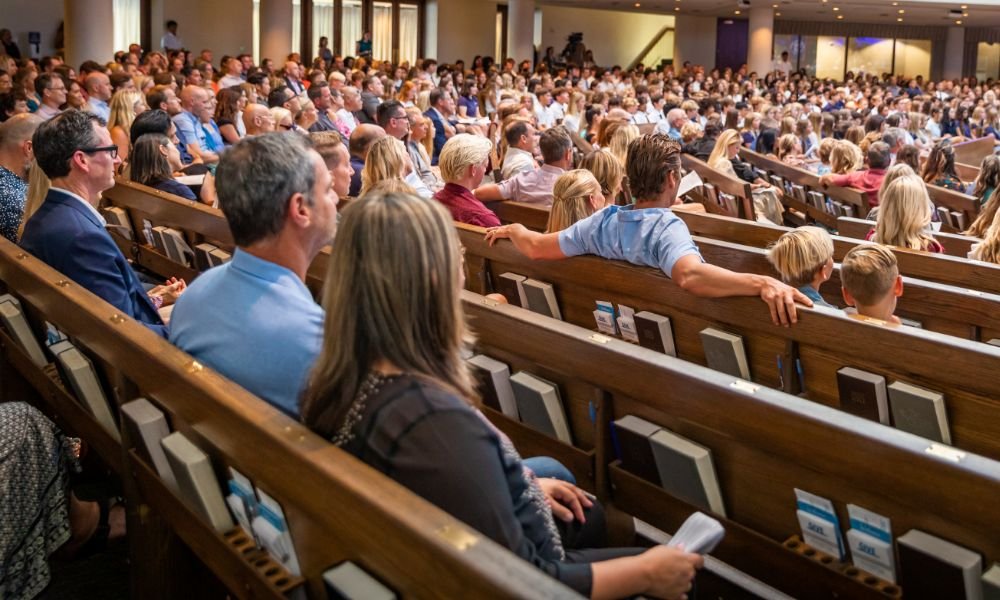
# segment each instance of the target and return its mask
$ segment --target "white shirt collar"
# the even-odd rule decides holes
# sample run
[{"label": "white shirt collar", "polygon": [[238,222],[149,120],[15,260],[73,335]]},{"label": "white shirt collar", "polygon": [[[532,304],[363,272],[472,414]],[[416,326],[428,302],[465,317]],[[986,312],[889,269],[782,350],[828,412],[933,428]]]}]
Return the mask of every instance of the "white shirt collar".
[{"label": "white shirt collar", "polygon": [[58,191],[75,199],[81,203],[98,219],[102,226],[106,226],[107,222],[97,209],[84,198],[63,188],[53,186],[51,189]]}]

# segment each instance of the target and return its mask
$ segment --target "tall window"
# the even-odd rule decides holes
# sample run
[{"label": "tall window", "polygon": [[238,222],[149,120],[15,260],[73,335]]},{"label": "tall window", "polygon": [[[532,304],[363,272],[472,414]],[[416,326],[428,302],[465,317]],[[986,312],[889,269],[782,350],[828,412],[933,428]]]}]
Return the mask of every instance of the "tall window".
[{"label": "tall window", "polygon": [[847,70],[856,73],[863,72],[867,74],[880,76],[893,70],[893,53],[894,39],[886,39],[866,37],[851,37],[848,46]]},{"label": "tall window", "polygon": [[[115,51],[127,51],[130,44],[135,43],[140,43],[141,31],[141,13],[140,0],[113,0],[113,42]],[[154,45],[159,44],[157,39]]]},{"label": "tall window", "polygon": [[373,2],[373,26],[372,37],[373,45],[373,58],[376,60],[392,60],[392,38],[393,34],[392,19],[392,6],[391,2]]},{"label": "tall window", "polygon": [[[292,35],[291,48],[288,52],[299,52],[301,47],[301,0],[292,0]],[[283,60],[284,57],[277,57]]]},{"label": "tall window", "polygon": [[253,0],[252,9],[252,52],[254,64],[260,65],[260,38],[261,34],[260,23],[260,0]]},{"label": "tall window", "polygon": [[504,15],[499,9],[496,15],[495,30],[495,43],[494,56],[498,62],[502,61],[505,57],[503,51],[503,27]]},{"label": "tall window", "polygon": [[979,42],[978,47],[976,70],[976,76],[978,80],[983,81],[989,78],[995,79],[1000,77],[1000,43]]},{"label": "tall window", "polygon": [[333,38],[334,6],[333,0],[313,0],[312,36],[312,40],[314,47],[313,51],[319,48],[319,42],[321,37],[326,37],[332,53],[336,50],[332,48]]},{"label": "tall window", "polygon": [[909,78],[914,78],[918,75],[929,79],[931,64],[931,49],[932,45],[930,40],[910,40],[896,39],[895,44],[895,58],[894,73]]},{"label": "tall window", "polygon": [[412,67],[415,63],[418,56],[418,35],[419,21],[418,16],[419,14],[417,5],[400,4],[399,25],[400,29],[399,36],[399,63],[408,62]]},{"label": "tall window", "polygon": [[357,56],[356,42],[362,38],[362,8],[360,0],[344,0],[343,4],[342,23],[342,33],[340,53],[344,56]]}]

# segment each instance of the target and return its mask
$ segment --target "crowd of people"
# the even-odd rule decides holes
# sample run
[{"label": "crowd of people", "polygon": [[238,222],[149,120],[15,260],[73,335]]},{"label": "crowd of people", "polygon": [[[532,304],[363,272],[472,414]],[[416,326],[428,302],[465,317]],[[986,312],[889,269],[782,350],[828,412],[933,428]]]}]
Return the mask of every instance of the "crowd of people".
[{"label": "crowd of people", "polygon": [[[766,181],[739,156],[743,147],[819,173],[823,184],[864,190],[875,221],[867,243],[851,251],[842,264],[843,303],[862,316],[896,324],[895,301],[904,291],[891,247],[940,252],[928,184],[973,193],[983,207],[967,233],[982,238],[976,258],[1000,260],[999,157],[986,157],[975,181],[963,181],[956,170],[953,143],[987,135],[1000,142],[1000,83],[847,74],[845,82],[830,82],[787,71],[762,74],[679,65],[657,69],[495,62],[488,56],[443,65],[432,59],[400,65],[337,55],[325,48],[309,63],[293,52],[279,68],[269,57],[256,66],[248,55],[224,56],[216,63],[212,52],[146,51],[135,44],[106,64],[88,60],[77,69],[52,56],[36,61],[0,55],[0,233],[198,359],[580,592],[596,597],[684,597],[702,558],[676,549],[607,548],[599,504],[575,485],[572,472],[547,457],[525,457],[476,409],[478,395],[461,355],[468,328],[458,299],[466,273],[453,221],[486,227],[487,240],[507,238],[527,257],[552,260],[588,253],[660,269],[686,291],[704,297],[760,296],[776,325],[796,321],[796,305],[838,307],[818,290],[833,272],[833,244],[826,229],[807,226],[788,232],[767,252],[779,279],[730,271],[705,262],[676,210],[694,210],[679,197],[682,152],[751,184],[758,219],[783,223],[782,191]],[[236,244],[232,260],[193,281],[154,282],[135,270],[107,233],[99,201],[119,177],[217,207],[224,213]],[[551,208],[546,234],[501,222],[489,203],[514,200]],[[319,305],[305,286],[306,269],[321,249],[334,241],[325,294]],[[341,214],[337,202],[356,197]],[[175,304],[168,322],[160,313]]]}]

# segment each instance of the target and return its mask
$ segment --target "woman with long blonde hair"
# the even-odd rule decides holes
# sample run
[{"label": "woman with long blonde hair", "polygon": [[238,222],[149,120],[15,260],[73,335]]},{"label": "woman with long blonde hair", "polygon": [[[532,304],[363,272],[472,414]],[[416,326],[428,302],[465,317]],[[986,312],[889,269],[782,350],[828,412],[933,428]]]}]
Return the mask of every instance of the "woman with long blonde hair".
[{"label": "woman with long blonde hair", "polygon": [[20,239],[26,223],[29,219],[40,207],[47,195],[51,186],[51,182],[42,169],[35,164],[29,170],[28,189],[25,203],[20,225],[18,229],[18,239]]},{"label": "woman with long blonde hair", "polygon": [[944,251],[943,246],[929,234],[927,229],[931,221],[932,210],[925,184],[916,177],[900,176],[890,183],[880,195],[880,206],[876,227],[869,235],[869,240],[877,243],[897,247],[939,253]]},{"label": "woman with long blonde hair", "polygon": [[830,165],[831,173],[835,175],[847,174],[860,169],[863,164],[863,157],[859,147],[853,143],[845,140],[840,140],[834,146],[830,155]]},{"label": "woman with long blonde hair", "polygon": [[639,128],[636,125],[628,123],[621,123],[613,132],[609,139],[608,147],[611,153],[620,161],[623,166],[627,164],[628,145],[640,136]]},{"label": "woman with long blonde hair", "polygon": [[[648,550],[618,549],[615,560],[602,560],[585,550],[565,553],[546,494],[559,491],[583,498],[579,503],[588,508],[592,502],[571,485],[537,477],[525,469],[515,447],[477,410],[480,402],[469,366],[461,356],[471,339],[461,301],[465,273],[459,240],[451,215],[439,202],[399,193],[373,193],[356,200],[345,210],[329,262],[327,279],[338,283],[325,288],[323,302],[326,314],[323,346],[303,397],[301,419],[312,430],[479,532],[581,593],[599,590],[608,597],[627,597],[639,594],[670,598],[682,596],[690,587],[701,557],[661,545]],[[637,572],[649,573],[649,579],[628,576]]]},{"label": "woman with long blonde hair", "polygon": [[387,135],[375,141],[370,148],[361,175],[362,185],[358,196],[362,196],[374,187],[379,182],[388,179],[396,179],[403,181],[410,162],[406,149],[402,141]]},{"label": "woman with long blonde hair", "polygon": [[[601,188],[601,193],[609,204],[616,203],[619,195],[623,190],[623,183],[625,179],[625,171],[624,166],[610,151],[598,149],[586,155],[581,161],[580,168],[588,170],[595,177]],[[624,199],[625,204],[632,203],[627,193]]]},{"label": "woman with long blonde hair", "polygon": [[[986,232],[982,235],[983,239],[982,243],[974,244],[969,254],[969,258],[982,261],[1000,264],[1000,211],[996,211],[996,205],[994,205],[994,211],[992,215],[992,220],[988,226]],[[986,214],[981,212],[980,219]]]},{"label": "woman with long blonde hair", "polygon": [[553,203],[551,207],[546,229],[546,233],[552,233],[562,231],[578,221],[588,217],[607,205],[607,201],[601,190],[600,184],[590,171],[583,169],[575,169],[563,173],[556,181],[553,188]]},{"label": "woman with long blonde hair", "polygon": [[140,92],[133,90],[119,89],[112,97],[109,102],[110,115],[107,124],[113,142],[118,148],[118,154],[123,162],[127,160],[130,148],[130,128],[137,115],[143,113],[147,107],[143,96]]},{"label": "woman with long blonde hair", "polygon": [[740,159],[739,154],[743,139],[740,133],[733,128],[722,132],[719,136],[707,162],[710,167],[729,176],[738,178],[751,184],[756,220],[760,222],[768,222],[773,224],[782,225],[784,208],[781,202],[781,195],[779,190],[768,182],[758,177],[752,166]]}]

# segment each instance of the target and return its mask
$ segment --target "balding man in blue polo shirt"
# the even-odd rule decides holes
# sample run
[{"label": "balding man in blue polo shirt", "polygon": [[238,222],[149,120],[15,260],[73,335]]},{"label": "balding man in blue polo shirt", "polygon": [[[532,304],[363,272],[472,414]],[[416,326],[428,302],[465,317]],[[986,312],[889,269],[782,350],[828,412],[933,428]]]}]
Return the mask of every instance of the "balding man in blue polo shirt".
[{"label": "balding man in blue polo shirt", "polygon": [[702,297],[759,296],[768,304],[774,324],[788,325],[796,321],[795,302],[812,307],[812,302],[796,289],[767,276],[733,272],[704,262],[685,224],[668,208],[675,203],[681,177],[680,144],[661,133],[641,136],[630,144],[627,156],[627,176],[636,201],[631,207],[610,206],[558,233],[542,234],[530,231],[518,223],[489,229],[485,238],[492,244],[498,238],[509,238],[518,250],[530,258],[550,260],[586,254],[591,254],[660,269],[685,290]]},{"label": "balding man in blue polo shirt", "polygon": [[324,313],[304,284],[308,266],[323,247],[331,242],[335,232],[338,196],[331,182],[331,171],[305,137],[296,134],[272,133],[244,139],[224,153],[216,173],[219,204],[227,219],[237,247],[230,263],[206,271],[190,286],[175,307],[171,320],[170,341],[213,369],[292,416],[298,417],[299,397],[321,348]]}]

